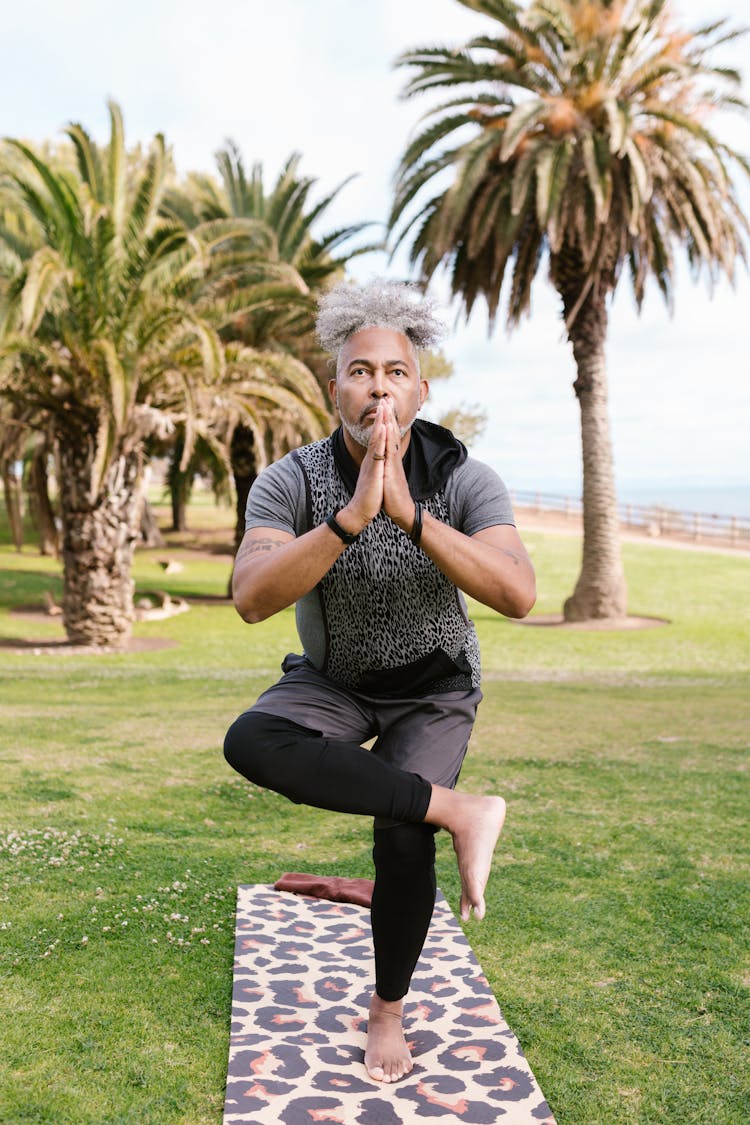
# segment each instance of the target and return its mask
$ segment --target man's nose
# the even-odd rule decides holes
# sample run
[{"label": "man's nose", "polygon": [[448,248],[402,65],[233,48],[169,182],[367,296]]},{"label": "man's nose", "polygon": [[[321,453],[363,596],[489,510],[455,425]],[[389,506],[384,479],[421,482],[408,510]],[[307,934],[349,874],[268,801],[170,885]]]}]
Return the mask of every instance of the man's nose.
[{"label": "man's nose", "polygon": [[371,396],[378,399],[388,397],[388,390],[383,375],[378,372],[374,372],[371,387]]}]

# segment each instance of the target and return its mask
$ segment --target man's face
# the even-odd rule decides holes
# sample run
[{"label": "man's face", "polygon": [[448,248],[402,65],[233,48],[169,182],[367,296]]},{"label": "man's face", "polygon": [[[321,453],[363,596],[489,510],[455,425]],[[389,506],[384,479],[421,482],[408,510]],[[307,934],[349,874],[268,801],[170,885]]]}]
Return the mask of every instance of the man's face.
[{"label": "man's face", "polygon": [[371,327],[352,334],[346,341],[339,356],[337,377],[329,382],[329,391],[337,407],[345,431],[358,446],[367,448],[375,412],[380,401],[384,399],[390,404],[402,437],[408,432],[427,394],[427,383],[419,378],[416,351],[406,335],[388,328]]}]

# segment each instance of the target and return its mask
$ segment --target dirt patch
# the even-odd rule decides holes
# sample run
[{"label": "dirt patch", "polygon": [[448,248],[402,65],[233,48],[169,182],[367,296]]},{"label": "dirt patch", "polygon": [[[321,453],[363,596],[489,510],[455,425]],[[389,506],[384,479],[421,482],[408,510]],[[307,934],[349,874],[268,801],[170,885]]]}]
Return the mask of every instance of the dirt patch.
[{"label": "dirt patch", "polygon": [[[60,613],[51,614],[45,605],[41,603],[27,603],[10,608],[8,612],[11,617],[36,623],[43,617],[50,621],[60,620]],[[189,605],[200,605],[204,606],[219,605],[232,605],[231,598],[225,594],[208,594],[204,595],[187,595],[183,598],[175,599],[185,602]]]},{"label": "dirt patch", "polygon": [[127,643],[118,647],[70,644],[65,638],[21,638],[9,637],[0,639],[0,650],[22,653],[66,655],[82,655],[91,654],[104,655],[111,654],[116,655],[129,654],[175,647],[179,642],[169,639],[152,637],[131,637]]},{"label": "dirt patch", "polygon": [[520,625],[563,628],[567,630],[590,631],[614,631],[633,630],[651,628],[670,624],[669,619],[644,616],[629,616],[622,618],[599,619],[580,622],[567,622],[561,614],[540,614],[512,623]]},{"label": "dirt patch", "polygon": [[[126,654],[157,650],[176,646],[178,642],[171,639],[139,636],[130,638],[123,646],[74,645],[68,642],[67,638],[63,635],[58,637],[0,637],[0,649],[11,652],[32,652],[36,654]],[[10,609],[9,616],[22,622],[27,622],[31,625],[38,625],[40,618],[61,624],[59,616],[50,615],[44,605],[34,604],[27,604]]]},{"label": "dirt patch", "polygon": [[203,606],[222,605],[231,607],[234,604],[228,594],[208,594],[204,595],[186,595],[185,599],[189,605],[199,605]]}]

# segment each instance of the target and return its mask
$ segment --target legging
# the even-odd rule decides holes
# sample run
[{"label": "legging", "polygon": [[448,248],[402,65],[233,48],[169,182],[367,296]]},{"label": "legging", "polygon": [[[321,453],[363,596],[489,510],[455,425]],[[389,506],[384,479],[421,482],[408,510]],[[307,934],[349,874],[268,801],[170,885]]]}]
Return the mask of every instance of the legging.
[{"label": "legging", "polygon": [[424,822],[431,795],[431,785],[419,775],[395,768],[355,743],[324,738],[320,733],[280,717],[253,710],[241,715],[228,730],[223,750],[230,765],[249,780],[288,797],[292,801],[339,812],[370,815],[400,822],[392,827],[374,829],[375,884],[371,912],[375,956],[376,992],[384,1000],[397,1000],[405,996],[430,924],[436,894],[434,828]]}]

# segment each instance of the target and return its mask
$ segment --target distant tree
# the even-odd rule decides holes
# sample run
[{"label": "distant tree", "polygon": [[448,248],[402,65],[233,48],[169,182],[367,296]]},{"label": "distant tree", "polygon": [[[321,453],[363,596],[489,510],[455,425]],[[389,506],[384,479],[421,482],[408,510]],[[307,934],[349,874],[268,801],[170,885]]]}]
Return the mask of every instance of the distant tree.
[{"label": "distant tree", "polygon": [[[449,429],[465,444],[470,445],[485,431],[487,420],[486,410],[478,403],[470,404],[463,402],[443,412],[437,419],[437,423]],[[455,373],[455,367],[442,350],[434,350],[424,354],[420,360],[421,377],[431,385],[435,382],[452,378]]]},{"label": "distant tree", "polygon": [[723,108],[747,108],[739,96],[740,74],[709,62],[710,51],[737,35],[720,19],[689,34],[674,27],[667,0],[534,0],[526,7],[513,0],[458,0],[465,6],[492,19],[493,26],[460,49],[434,46],[406,52],[398,63],[413,70],[404,93],[408,97],[448,88],[451,99],[426,113],[426,125],[405,149],[399,169],[390,226],[399,241],[411,236],[411,259],[426,280],[441,266],[449,268],[453,292],[468,315],[480,295],[486,300],[492,324],[508,277],[508,324],[514,324],[529,310],[532,284],[544,261],[559,297],[577,369],[574,387],[581,413],[584,523],[583,562],[576,589],[563,608],[568,621],[623,616],[626,612],[626,589],[621,559],[608,411],[605,352],[609,301],[624,267],[628,269],[639,309],[650,276],[672,306],[675,248],[683,246],[695,274],[705,267],[712,280],[723,272],[731,278],[748,230],[729,171],[736,165],[750,172],[747,161],[717,138],[707,125],[710,113]]},{"label": "distant tree", "polygon": [[485,431],[487,423],[486,413],[479,404],[462,404],[446,411],[440,418],[440,424],[448,428],[467,446],[471,446]]},{"label": "distant tree", "polygon": [[[44,159],[20,140],[7,141],[2,166],[5,213],[0,225],[0,394],[16,411],[28,408],[51,435],[56,452],[64,576],[63,623],[72,643],[117,646],[128,638],[133,617],[131,562],[139,524],[144,440],[182,420],[190,430],[200,416],[200,406],[223,386],[229,369],[235,375],[235,358],[228,363],[220,329],[231,317],[259,307],[285,306],[296,291],[287,278],[266,268],[267,237],[259,225],[239,220],[207,222],[187,234],[183,225],[160,215],[168,168],[164,139],[158,134],[146,155],[127,156],[120,107],[110,102],[110,138],[107,147],[98,147],[79,124],[66,129],[76,159],[70,164]],[[235,283],[241,265],[242,286]]]}]

